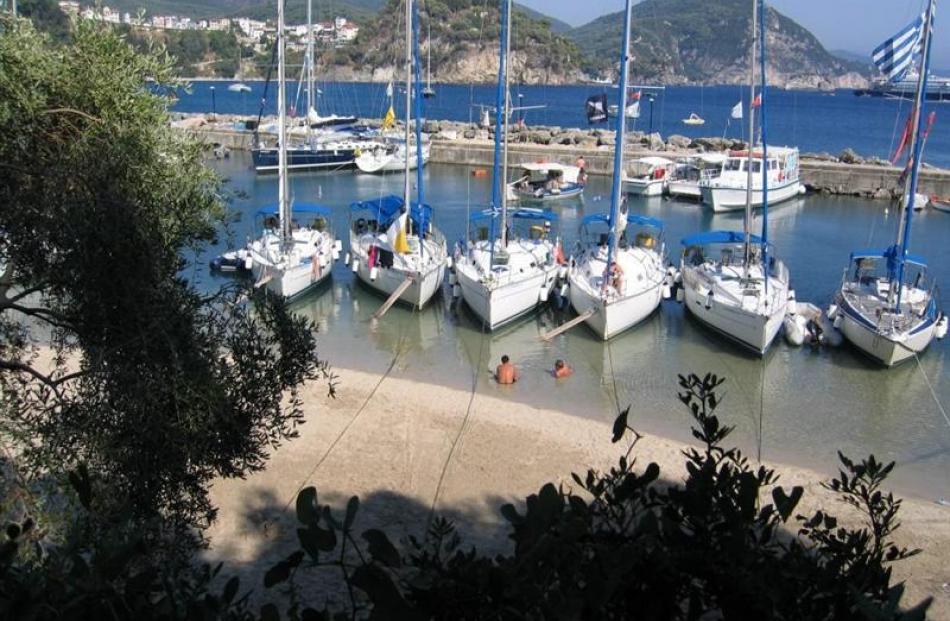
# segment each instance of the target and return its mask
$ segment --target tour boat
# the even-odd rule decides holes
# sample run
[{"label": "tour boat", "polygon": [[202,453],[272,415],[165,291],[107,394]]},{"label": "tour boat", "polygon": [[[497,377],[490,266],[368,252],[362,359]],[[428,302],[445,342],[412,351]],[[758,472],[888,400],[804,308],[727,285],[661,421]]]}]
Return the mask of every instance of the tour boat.
[{"label": "tour boat", "polygon": [[[559,241],[550,234],[551,224],[557,216],[548,210],[523,208],[509,213],[507,175],[508,129],[510,106],[509,75],[511,16],[511,0],[502,0],[498,82],[496,92],[496,109],[504,113],[496,115],[495,142],[491,207],[473,217],[477,235],[457,252],[454,269],[464,302],[480,319],[485,329],[494,330],[532,311],[548,299],[560,269],[557,260],[560,250]],[[529,165],[529,171],[540,171],[550,178],[549,171],[570,168],[552,164]],[[517,226],[523,223],[530,224],[528,235],[522,235]],[[541,192],[554,191],[546,188]]]},{"label": "tour boat", "polygon": [[525,163],[521,168],[521,172],[518,178],[508,184],[508,198],[512,200],[519,200],[523,202],[542,202],[574,198],[582,194],[585,186],[581,181],[581,171],[577,166],[559,164],[552,162]]},{"label": "tour boat", "polygon": [[702,192],[700,186],[700,181],[714,179],[720,175],[724,164],[728,158],[727,154],[719,153],[705,153],[692,156],[684,157],[678,159],[667,183],[667,191],[671,196],[698,200],[702,200]]},{"label": "tour boat", "polygon": [[933,339],[945,337],[948,319],[937,310],[936,285],[928,281],[926,260],[909,252],[910,235],[917,196],[919,170],[926,134],[922,131],[931,53],[933,20],[935,1],[929,0],[923,22],[931,27],[916,28],[916,35],[897,37],[889,47],[902,47],[908,55],[920,49],[920,66],[911,119],[911,147],[908,153],[908,185],[901,208],[895,243],[885,249],[865,250],[852,253],[833,307],[829,311],[845,338],[864,353],[888,367],[915,357],[929,346]]},{"label": "tour boat", "polygon": [[[284,2],[278,2],[277,44],[278,48],[278,133],[280,146],[277,153],[278,167],[278,204],[260,209],[257,214],[264,219],[263,233],[260,238],[252,242],[248,249],[255,286],[265,286],[269,292],[287,298],[294,298],[330,277],[333,258],[339,254],[339,245],[333,238],[330,226],[330,209],[321,205],[293,205],[288,185],[288,161],[286,145],[286,83],[285,68],[286,39],[284,21]],[[311,217],[309,222],[297,223],[294,218],[294,213]]]},{"label": "tour boat", "polygon": [[[763,206],[763,187],[767,191],[770,204],[776,204],[803,194],[805,190],[799,179],[799,150],[794,147],[777,147],[760,145],[751,151],[732,151],[722,166],[722,172],[718,176],[700,181],[702,200],[715,213],[745,209],[748,195],[751,191],[752,208],[757,208]],[[763,160],[763,151],[768,151],[768,157]],[[763,161],[768,163],[763,167]]]},{"label": "tour boat", "polygon": [[[351,205],[351,213],[360,215],[350,226],[350,259],[352,269],[364,284],[386,295],[418,308],[424,307],[441,288],[447,256],[445,239],[432,223],[432,209],[424,200],[423,151],[414,148],[416,159],[416,196],[413,202],[411,191],[410,158],[403,158],[404,184],[402,197],[390,195],[371,200],[358,201]],[[411,144],[412,118],[423,119],[420,74],[417,68],[418,41],[414,34],[413,23],[417,18],[414,0],[406,0],[406,72],[405,133],[403,144]],[[420,122],[415,124],[415,144],[422,144]]]},{"label": "tour boat", "polygon": [[661,196],[666,189],[668,177],[675,167],[674,162],[666,158],[654,156],[648,156],[632,161],[633,172],[628,175],[624,173],[623,184],[624,191],[629,194],[645,196]]},{"label": "tour boat", "polygon": [[[755,100],[755,45],[757,38],[760,46],[761,82],[760,99],[762,145],[757,154],[750,150],[745,153],[743,189],[745,193],[744,231],[714,231],[690,235],[681,240],[684,250],[680,267],[684,303],[688,312],[712,329],[759,355],[765,354],[783,324],[790,293],[788,271],[782,262],[775,259],[768,241],[768,208],[772,199],[772,186],[767,181],[784,155],[787,171],[788,149],[775,158],[767,144],[766,102],[765,13],[764,0],[758,0],[759,12],[753,7],[750,59],[750,99]],[[752,235],[753,173],[758,173],[762,213],[761,236]],[[731,163],[741,162],[740,156],[732,154],[727,160],[722,176],[726,175]],[[755,114],[749,114],[749,136],[755,135]],[[701,182],[705,201],[707,186],[719,181]],[[757,12],[761,14],[758,36],[756,28]],[[762,161],[771,163],[767,170],[761,166]],[[797,150],[793,159],[797,163]]]}]

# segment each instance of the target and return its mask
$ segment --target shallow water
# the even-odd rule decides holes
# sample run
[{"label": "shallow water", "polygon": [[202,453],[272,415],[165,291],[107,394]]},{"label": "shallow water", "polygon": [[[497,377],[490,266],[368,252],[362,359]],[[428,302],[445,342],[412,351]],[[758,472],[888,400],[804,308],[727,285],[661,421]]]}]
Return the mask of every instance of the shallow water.
[{"label": "shallow water", "polygon": [[[403,352],[395,368],[400,376],[471,390],[474,379],[477,392],[610,422],[618,405],[631,405],[631,421],[639,430],[689,441],[688,417],[676,397],[676,374],[713,372],[728,378],[722,389],[722,419],[737,428],[732,440],[749,455],[835,472],[838,449],[855,458],[871,453],[899,464],[892,480],[900,491],[934,499],[950,497],[950,424],[937,407],[924,374],[944,407],[950,407],[950,375],[943,369],[950,353],[948,341],[937,342],[916,362],[888,370],[876,366],[848,347],[815,351],[787,346],[780,337],[764,360],[753,357],[699,325],[674,302],[664,302],[659,312],[641,325],[604,344],[582,325],[546,344],[537,337],[568,315],[551,308],[495,333],[483,334],[469,312],[445,294],[420,313],[397,305],[378,323],[369,319],[383,299],[358,284],[342,261],[333,267],[333,282],[295,303],[295,309],[319,322],[319,352],[335,366],[384,373],[397,350]],[[788,264],[798,299],[826,306],[836,289],[852,249],[890,244],[896,226],[894,207],[884,202],[808,195],[770,210],[771,234],[779,256]],[[436,224],[451,241],[464,235],[468,211],[480,208],[489,194],[489,181],[460,166],[430,165],[425,170],[427,201],[436,207]],[[323,203],[334,207],[334,227],[346,246],[347,204],[401,190],[402,175],[382,177],[340,172],[292,177],[297,200]],[[669,256],[676,260],[682,235],[712,228],[741,228],[741,215],[713,216],[696,205],[658,198],[633,201],[632,210],[664,219]],[[232,205],[242,218],[232,229],[239,244],[253,229],[253,211],[276,198],[276,176],[255,176],[245,153],[213,165],[230,179],[229,187],[244,195]],[[930,210],[915,218],[912,249],[927,258],[938,283],[950,284],[950,215]],[[608,179],[593,177],[583,199],[557,207],[567,250],[574,244],[582,216],[609,209]],[[502,388],[491,381],[490,372],[502,354],[509,354],[522,370],[522,381]],[[203,288],[217,286],[228,278],[206,273],[206,260],[225,247],[224,241],[196,264],[193,276]],[[571,378],[556,382],[548,373],[555,358],[565,358],[577,371]]]}]

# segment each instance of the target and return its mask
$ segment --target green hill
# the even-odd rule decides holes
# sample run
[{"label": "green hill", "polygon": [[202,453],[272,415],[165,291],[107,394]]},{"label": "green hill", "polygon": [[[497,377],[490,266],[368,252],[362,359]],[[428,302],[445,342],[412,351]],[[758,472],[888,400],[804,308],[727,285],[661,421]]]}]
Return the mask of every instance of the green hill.
[{"label": "green hill", "polygon": [[[687,82],[726,83],[743,82],[746,78],[751,12],[748,0],[646,0],[634,7],[632,39],[633,73],[638,79],[660,81],[667,83]],[[816,79],[832,79],[857,70],[861,66],[831,55],[809,31],[772,8],[768,8],[769,54],[770,77],[777,82]],[[591,72],[616,74],[623,18],[620,12],[603,16],[568,33],[586,55],[585,67]]]}]

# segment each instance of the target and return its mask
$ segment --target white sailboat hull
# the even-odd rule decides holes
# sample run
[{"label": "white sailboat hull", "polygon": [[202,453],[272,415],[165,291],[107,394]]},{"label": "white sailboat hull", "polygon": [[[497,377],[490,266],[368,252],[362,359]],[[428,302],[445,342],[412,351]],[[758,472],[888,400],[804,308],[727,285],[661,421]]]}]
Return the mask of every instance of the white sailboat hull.
[{"label": "white sailboat hull", "polygon": [[[382,153],[378,154],[371,150],[364,151],[356,158],[355,163],[359,171],[367,173],[379,173],[402,172],[406,169],[405,151],[401,150],[391,153]],[[409,170],[414,170],[419,166],[414,147],[410,153]],[[429,148],[423,148],[423,166],[429,161]]]},{"label": "white sailboat hull", "polygon": [[[838,295],[839,328],[843,334],[853,345],[872,358],[889,367],[905,361],[924,351],[935,338],[939,317],[927,314],[926,309],[931,301],[929,292],[909,287],[905,287],[905,295],[916,302],[903,305],[902,326],[889,327],[886,318],[894,316],[887,313],[878,315],[875,309],[888,308],[885,292],[875,296],[855,296],[854,291],[860,288],[853,283],[848,283]],[[859,311],[862,301],[866,301],[871,310]]]},{"label": "white sailboat hull", "polygon": [[[745,209],[747,192],[746,187],[719,187],[704,185],[701,189],[702,201],[711,208],[713,212],[718,213]],[[768,188],[768,196],[769,204],[773,205],[798,196],[802,191],[803,185],[796,179],[790,182]],[[760,187],[752,190],[752,208],[761,208],[763,201],[763,193]]]},{"label": "white sailboat hull", "polygon": [[[298,229],[293,233],[294,246],[288,253],[281,249],[279,239],[275,234],[267,233],[261,239],[252,243],[248,252],[252,262],[251,270],[255,281],[272,293],[290,299],[298,296],[322,283],[330,276],[332,269],[334,242],[329,235],[313,232],[306,229]],[[314,239],[319,240],[314,245]]]},{"label": "white sailboat hull", "polygon": [[420,274],[403,270],[398,268],[377,268],[376,279],[372,278],[371,270],[367,266],[365,261],[361,261],[358,269],[357,276],[364,284],[388,297],[410,276],[414,278],[413,283],[404,291],[399,296],[398,300],[417,308],[423,308],[441,287],[444,276],[444,265],[440,264]]},{"label": "white sailboat hull", "polygon": [[840,328],[845,337],[855,346],[866,354],[888,367],[896,365],[907,360],[924,351],[933,339],[936,326],[935,322],[918,333],[905,335],[901,338],[890,338],[878,333],[849,314],[844,313]]},{"label": "white sailboat hull", "polygon": [[649,317],[660,305],[662,298],[662,286],[655,286],[637,295],[608,301],[602,299],[576,283],[576,276],[572,273],[570,277],[569,297],[572,305],[576,312],[581,315],[591,310],[595,311],[585,322],[602,340],[607,340],[637,325]]},{"label": "white sailboat hull", "polygon": [[688,311],[702,322],[728,338],[760,355],[766,352],[778,333],[785,315],[785,307],[778,309],[770,315],[750,313],[734,306],[711,299],[690,288],[685,288],[685,301]]},{"label": "white sailboat hull", "polygon": [[522,279],[492,286],[481,281],[471,268],[457,268],[456,272],[464,301],[479,318],[487,329],[494,330],[533,311],[540,305],[542,298],[547,299],[555,284],[558,269],[555,264],[535,271],[528,276]]},{"label": "white sailboat hull", "polygon": [[330,264],[321,270],[309,265],[301,265],[289,269],[270,266],[255,262],[252,272],[256,281],[266,280],[264,285],[270,293],[290,299],[297,297],[316,287],[329,278],[331,271]]}]

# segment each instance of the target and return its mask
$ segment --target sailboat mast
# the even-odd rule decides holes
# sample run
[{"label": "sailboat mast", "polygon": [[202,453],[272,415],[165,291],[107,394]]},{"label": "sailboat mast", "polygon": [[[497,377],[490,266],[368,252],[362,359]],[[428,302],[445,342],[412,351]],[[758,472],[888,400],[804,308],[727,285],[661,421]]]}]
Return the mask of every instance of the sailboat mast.
[{"label": "sailboat mast", "polygon": [[406,0],[405,10],[406,29],[405,48],[406,52],[405,59],[406,84],[405,113],[405,126],[404,135],[406,154],[404,172],[404,205],[406,209],[410,208],[411,189],[410,176],[410,161],[408,154],[410,146],[411,130],[410,126],[411,120],[412,91],[411,87],[412,79],[412,0]]},{"label": "sailboat mast", "polygon": [[307,81],[307,103],[306,118],[308,142],[310,142],[311,132],[311,127],[310,112],[315,109],[314,93],[313,48],[312,7],[312,0],[308,0],[307,5],[307,45],[306,49]]},{"label": "sailboat mast", "polygon": [[427,53],[427,88],[431,88],[431,14],[427,13],[427,37],[426,41]]},{"label": "sailboat mast", "polygon": [[508,240],[507,213],[508,194],[507,190],[508,168],[508,142],[510,107],[510,70],[511,14],[511,0],[505,0],[506,7],[505,16],[504,65],[505,65],[504,80],[503,133],[502,131],[503,145],[502,169],[500,183],[501,189],[501,223],[502,227],[501,236],[501,247],[506,249]]},{"label": "sailboat mast", "polygon": [[766,99],[767,78],[766,69],[766,46],[767,16],[765,6],[765,0],[759,0],[760,22],[760,78],[761,82],[760,95],[761,99],[760,112],[761,116],[760,127],[762,146],[762,208],[761,247],[762,263],[765,293],[768,292],[768,187],[769,172],[767,150]]},{"label": "sailboat mast", "polygon": [[[495,135],[493,161],[492,199],[491,206],[493,212],[490,221],[490,253],[493,260],[495,246],[494,242],[496,233],[495,229],[496,217],[495,210],[501,208],[502,202],[502,195],[506,192],[504,179],[501,175],[501,138],[503,129],[502,120],[502,113],[505,103],[506,48],[508,0],[500,0],[500,27],[499,50],[499,63],[495,109],[496,113],[495,126]],[[501,228],[505,228],[504,221]]]},{"label": "sailboat mast", "polygon": [[287,157],[286,106],[286,85],[285,66],[286,60],[284,0],[278,0],[277,40],[278,52],[278,95],[277,99],[278,117],[278,170],[279,174],[278,193],[278,210],[280,229],[280,237],[283,244],[287,244],[291,239],[291,219],[288,186]]},{"label": "sailboat mast", "polygon": [[[622,195],[622,184],[623,162],[625,146],[625,134],[627,99],[627,89],[632,10],[633,0],[626,0],[624,19],[623,40],[620,58],[620,74],[619,85],[620,99],[618,111],[615,144],[613,179],[609,225],[608,240],[607,271],[609,275],[617,242],[616,231],[618,227],[618,220]],[[604,287],[607,286],[608,278],[604,278]]]},{"label": "sailboat mast", "polygon": [[[913,142],[911,152],[912,159],[908,190],[904,208],[904,217],[897,242],[899,250],[896,290],[897,290],[895,310],[900,312],[905,266],[910,240],[911,225],[918,182],[918,176],[922,155],[921,119],[923,115],[930,63],[932,36],[933,15],[935,0],[930,0],[924,20],[921,62],[913,116],[912,130]],[[892,281],[891,292],[895,288]]]},{"label": "sailboat mast", "polygon": [[[424,168],[422,141],[423,101],[421,82],[421,69],[419,65],[420,55],[419,51],[420,39],[420,22],[417,2],[413,2],[413,60],[414,66],[413,95],[415,99],[414,103],[416,159],[416,184],[417,202],[419,206],[420,214],[419,224],[420,228],[426,219],[422,215],[425,200],[423,176]],[[424,245],[422,241],[425,232],[419,229],[418,234],[420,241],[419,247],[421,256],[424,256]],[[408,164],[410,156],[410,150],[407,142],[405,156]]]},{"label": "sailboat mast", "polygon": [[746,203],[744,217],[744,256],[745,276],[747,279],[751,252],[752,199],[753,185],[753,174],[752,169],[754,145],[754,109],[753,105],[755,100],[755,48],[757,29],[757,0],[752,0],[752,15],[750,57],[749,63],[750,69],[749,131],[747,169],[747,184]]}]

